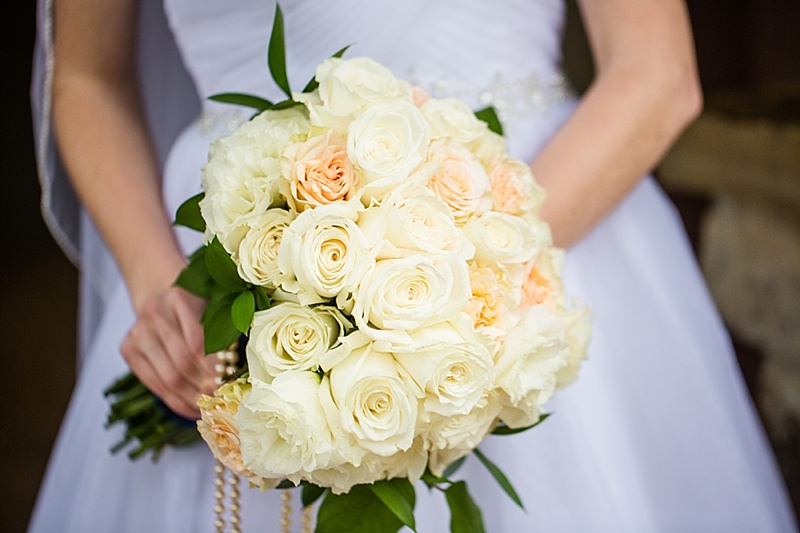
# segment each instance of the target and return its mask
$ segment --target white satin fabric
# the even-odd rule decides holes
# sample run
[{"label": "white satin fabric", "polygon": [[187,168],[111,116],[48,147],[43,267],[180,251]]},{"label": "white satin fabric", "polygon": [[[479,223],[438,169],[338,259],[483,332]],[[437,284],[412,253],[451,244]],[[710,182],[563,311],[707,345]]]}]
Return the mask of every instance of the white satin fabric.
[{"label": "white satin fabric", "polygon": [[[576,382],[551,402],[552,417],[534,431],[512,437],[491,437],[480,447],[506,471],[526,504],[526,513],[517,509],[475,461],[468,461],[462,471],[482,509],[489,532],[545,531],[550,532],[787,532],[796,530],[782,482],[741,377],[730,344],[692,256],[677,213],[651,178],[645,178],[613,213],[566,255],[566,287],[592,309],[595,327],[589,358]],[[548,81],[558,76],[560,30],[564,11],[560,0],[405,0],[401,1],[339,0],[315,1],[283,0],[290,81],[298,89],[313,75],[313,66],[344,45],[354,44],[347,56],[371,55],[396,72],[430,89],[448,87],[476,106],[502,82],[536,79],[545,87],[534,97],[548,96]],[[167,452],[158,464],[109,455],[108,449],[119,437],[119,431],[102,428],[107,407],[100,391],[125,369],[117,348],[134,319],[123,283],[117,273],[108,278],[110,290],[96,328],[85,343],[85,360],[31,523],[31,532],[200,532],[212,530],[212,458],[204,446]],[[166,0],[164,9],[200,98],[217,92],[238,91],[280,97],[267,76],[266,47],[275,3],[267,0]],[[183,131],[171,148],[164,172],[164,195],[170,212],[200,188],[199,173],[211,138],[224,130],[224,120],[212,121],[211,133],[198,122]],[[576,104],[569,100],[510,116],[507,134],[512,153],[529,161],[569,115]],[[278,493],[244,492],[244,531],[278,531]],[[419,487],[417,508],[419,532],[446,532],[448,515],[443,497]],[[186,232],[179,237],[188,252],[198,244],[199,235]],[[205,103],[206,119],[218,117],[220,105]]]}]

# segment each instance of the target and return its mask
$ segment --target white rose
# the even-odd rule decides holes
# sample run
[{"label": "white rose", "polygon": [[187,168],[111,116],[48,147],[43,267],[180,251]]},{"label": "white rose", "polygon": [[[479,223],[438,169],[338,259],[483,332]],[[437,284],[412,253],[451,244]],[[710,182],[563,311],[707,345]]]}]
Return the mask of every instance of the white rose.
[{"label": "white rose", "polygon": [[306,305],[318,303],[350,291],[374,262],[367,250],[368,242],[356,222],[359,213],[349,205],[338,202],[306,211],[299,215],[284,232],[278,255],[278,267],[281,272],[281,288],[287,292],[297,294],[300,303]]},{"label": "white rose", "polygon": [[267,310],[255,312],[246,349],[250,378],[269,383],[283,372],[315,370],[320,366],[320,360],[337,342],[347,329],[352,326],[336,308],[328,306],[308,307],[289,302],[275,305]]},{"label": "white rose", "polygon": [[286,110],[265,112],[252,120],[241,125],[231,134],[216,141],[210,146],[208,162],[204,165],[201,176],[205,196],[200,204],[201,212],[207,224],[206,242],[217,236],[229,253],[237,255],[240,242],[249,228],[260,215],[269,208],[283,201],[278,192],[280,173],[280,156],[285,146],[303,136],[307,133],[309,125],[305,112],[298,107]]},{"label": "white rose", "polygon": [[266,478],[281,478],[302,470],[312,471],[318,468],[327,468],[333,449],[331,432],[318,395],[321,379],[315,372],[286,372],[277,377],[270,385],[255,381],[251,390],[245,397],[236,414],[236,420],[240,430],[242,457],[245,467],[252,472]]},{"label": "white rose", "polygon": [[440,139],[431,144],[428,154],[428,161],[439,163],[439,168],[426,185],[452,210],[456,223],[463,224],[470,216],[481,213],[491,208],[491,187],[488,175],[480,163],[470,151],[461,144],[447,139]]},{"label": "white rose", "polygon": [[569,345],[566,339],[571,320],[554,314],[541,304],[530,308],[525,311],[516,327],[509,333],[495,357],[496,383],[508,396],[509,402],[500,417],[509,427],[522,427],[538,420],[542,406],[554,393],[557,381],[555,376],[567,363],[569,352]]},{"label": "white rose", "polygon": [[470,259],[474,253],[474,247],[456,225],[452,214],[447,206],[427,189],[419,187],[408,196],[393,193],[381,205],[367,209],[361,215],[358,223],[371,243],[382,243],[382,257],[400,257],[414,251],[440,255],[452,254],[465,260]]},{"label": "white rose", "polygon": [[374,104],[398,100],[412,102],[412,89],[408,83],[395,77],[388,69],[370,58],[361,57],[351,59],[329,58],[317,66],[315,78],[319,85],[317,93],[319,99],[302,94],[295,94],[294,99],[305,102],[308,107],[314,124],[334,128],[343,132],[354,116]]},{"label": "white rose", "polygon": [[362,191],[362,202],[368,205],[372,199],[382,199],[387,192],[407,178],[425,160],[429,141],[429,129],[420,111],[412,103],[404,101],[393,101],[388,103],[373,105],[351,123],[348,129],[348,156],[365,180],[366,185]]},{"label": "white rose", "polygon": [[411,448],[415,435],[415,426],[418,408],[416,399],[398,373],[397,365],[391,355],[374,350],[374,344],[367,344],[353,352],[330,370],[331,395],[339,413],[341,430],[349,435],[358,447],[381,456],[386,457]]},{"label": "white rose", "polygon": [[469,240],[476,246],[475,260],[479,262],[506,264],[518,264],[527,262],[536,257],[542,248],[549,245],[551,241],[549,227],[545,222],[530,223],[518,217],[489,210],[478,217],[470,219],[463,228],[464,232]]},{"label": "white rose", "polygon": [[496,421],[502,407],[498,394],[488,393],[469,413],[452,416],[433,415],[426,437],[429,447],[429,467],[434,475],[442,475],[443,470],[454,461],[469,454],[476,447],[480,444],[496,425]]},{"label": "white rose", "polygon": [[454,316],[462,310],[470,295],[469,278],[466,261],[453,257],[436,258],[430,255],[414,254],[401,258],[376,261],[374,268],[365,275],[353,294],[354,302],[352,314],[359,329],[373,339],[401,343],[411,342],[407,332],[417,329],[432,319],[445,320]]},{"label": "white rose", "polygon": [[386,478],[383,470],[375,459],[361,462],[357,466],[349,462],[342,463],[328,468],[305,473],[301,478],[320,487],[329,487],[333,494],[347,494],[355,485],[370,484]]},{"label": "white rose", "polygon": [[406,370],[420,399],[426,416],[436,413],[446,416],[465,414],[472,410],[493,386],[493,362],[484,340],[477,336],[468,320],[459,327],[457,322],[441,322],[410,333],[412,343],[404,351],[394,351],[393,355],[398,364]]},{"label": "white rose", "polygon": [[234,258],[237,263],[239,275],[246,281],[255,285],[274,288],[280,272],[277,266],[278,251],[284,230],[288,227],[294,217],[289,211],[279,208],[267,210],[264,214],[252,222],[252,226],[247,232],[239,244],[238,253]]},{"label": "white rose", "polygon": [[461,100],[454,98],[435,99],[431,98],[422,106],[421,110],[431,129],[431,139],[448,138],[465,145],[480,138],[488,129],[487,124],[476,117],[474,112]]},{"label": "white rose", "polygon": [[487,128],[480,137],[469,143],[468,147],[473,154],[480,160],[483,165],[488,167],[489,163],[496,158],[503,157],[508,155],[507,148],[507,142],[504,137],[492,131]]},{"label": "white rose", "polygon": [[317,470],[308,474],[305,479],[319,486],[330,487],[333,494],[340,494],[347,493],[355,484],[370,484],[380,480],[401,477],[408,478],[411,483],[416,483],[422,476],[428,464],[428,454],[424,447],[424,441],[418,437],[408,450],[398,452],[388,457],[384,457],[371,453],[366,454],[357,466],[352,463],[345,463],[329,469]]},{"label": "white rose", "polygon": [[587,356],[588,347],[591,337],[592,328],[588,309],[584,307],[576,310],[559,310],[558,313],[567,318],[570,323],[566,338],[569,348],[569,354],[566,366],[561,369],[557,374],[557,386],[560,388],[567,386],[575,380],[582,362]]}]

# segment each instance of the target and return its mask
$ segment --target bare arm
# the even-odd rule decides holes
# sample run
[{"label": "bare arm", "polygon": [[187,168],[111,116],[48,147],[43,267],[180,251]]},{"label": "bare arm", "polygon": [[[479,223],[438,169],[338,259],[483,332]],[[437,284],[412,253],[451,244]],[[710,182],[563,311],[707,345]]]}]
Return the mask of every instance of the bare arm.
[{"label": "bare arm", "polygon": [[542,217],[551,224],[555,242],[561,246],[574,244],[619,203],[645,173],[651,170],[683,129],[701,111],[702,99],[696,69],[692,37],[685,6],[681,0],[579,0],[596,66],[597,76],[573,115],[532,163],[534,174],[548,192],[548,198],[542,208]]},{"label": "bare arm", "polygon": [[210,381],[210,371],[202,363],[202,331],[197,321],[203,303],[182,291],[170,286],[186,262],[177,244],[161,199],[160,175],[142,117],[135,73],[135,37],[138,3],[133,0],[62,0],[55,4],[55,63],[53,93],[54,126],[60,152],[77,193],[100,230],[121,269],[139,320],[122,346],[122,352],[134,372],[172,408],[186,415],[194,414],[193,396]]}]

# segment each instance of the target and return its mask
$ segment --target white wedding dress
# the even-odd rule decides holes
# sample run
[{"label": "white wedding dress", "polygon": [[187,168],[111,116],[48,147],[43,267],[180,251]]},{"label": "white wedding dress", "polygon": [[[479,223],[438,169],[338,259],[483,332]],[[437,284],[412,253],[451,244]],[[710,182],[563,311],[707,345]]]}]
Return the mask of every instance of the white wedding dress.
[{"label": "white wedding dress", "polygon": [[[569,291],[591,307],[595,333],[578,380],[550,403],[553,416],[535,430],[512,437],[490,437],[480,448],[508,474],[526,505],[526,513],[516,507],[474,459],[458,473],[466,478],[490,532],[788,532],[796,528],[780,476],[742,380],[727,336],[695,263],[677,213],[651,178],[645,178],[614,212],[567,254],[565,277]],[[399,0],[283,0],[290,82],[299,90],[312,75],[314,65],[345,45],[353,44],[346,56],[369,55],[433,93],[461,96],[477,109],[491,101],[503,112],[511,152],[529,161],[572,112],[575,103],[564,91],[558,69],[564,8],[560,0]],[[32,532],[203,532],[212,530],[212,457],[204,445],[167,452],[158,463],[108,453],[121,431],[103,427],[107,406],[101,390],[126,369],[117,349],[134,318],[122,280],[99,249],[84,217],[80,253],[85,273],[82,357],[78,382],[51,460],[30,527]],[[166,0],[163,8],[201,99],[218,92],[247,92],[279,98],[267,72],[266,49],[275,4],[272,0]],[[205,101],[202,117],[186,128],[168,152],[163,189],[170,214],[186,198],[198,192],[208,144],[238,118],[232,107]],[[247,532],[278,531],[279,493],[244,490],[243,525]],[[448,531],[448,514],[443,496],[417,488],[418,531],[425,533]],[[146,27],[142,44],[157,56],[167,54]],[[199,244],[199,235],[188,231],[179,235],[188,253]],[[57,186],[45,181],[46,197],[58,194]],[[156,77],[165,84],[176,75],[164,70]],[[150,100],[168,97],[150,90]],[[41,156],[42,172],[52,162]]]}]

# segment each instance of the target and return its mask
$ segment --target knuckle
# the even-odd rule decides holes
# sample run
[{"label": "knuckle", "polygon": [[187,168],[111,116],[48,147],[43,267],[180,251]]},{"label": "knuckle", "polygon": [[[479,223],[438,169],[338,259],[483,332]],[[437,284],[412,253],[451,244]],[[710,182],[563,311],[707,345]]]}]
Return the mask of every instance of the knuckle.
[{"label": "knuckle", "polygon": [[163,376],[163,380],[166,387],[170,392],[179,391],[183,386],[183,381],[180,375],[177,372],[171,371],[169,372],[165,372]]},{"label": "knuckle", "polygon": [[144,303],[141,310],[141,316],[147,319],[152,320],[157,319],[160,315],[160,307],[159,303],[155,300],[151,299]]}]

